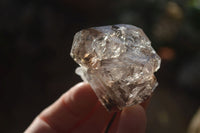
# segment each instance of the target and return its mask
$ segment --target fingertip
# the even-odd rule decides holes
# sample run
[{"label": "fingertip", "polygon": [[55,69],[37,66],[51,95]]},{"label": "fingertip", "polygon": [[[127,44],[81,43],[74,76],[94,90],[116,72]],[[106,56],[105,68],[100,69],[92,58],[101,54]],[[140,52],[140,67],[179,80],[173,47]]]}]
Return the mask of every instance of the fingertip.
[{"label": "fingertip", "polygon": [[81,82],[79,83],[73,87],[66,93],[62,96],[63,102],[68,106],[69,106],[70,109],[73,109],[73,112],[76,114],[80,114],[80,110],[82,110],[82,114],[85,110],[88,111],[88,109],[92,109],[96,104],[98,100],[94,92],[88,83],[84,82]]},{"label": "fingertip", "polygon": [[81,82],[83,83],[79,83],[73,87],[59,98],[57,101],[43,111],[42,112],[39,116],[41,118],[49,125],[55,130],[61,132],[67,132],[83,119],[94,107],[96,104],[98,100],[92,89],[88,83],[87,83]]},{"label": "fingertip", "polygon": [[119,122],[118,133],[124,133],[122,132],[130,133],[134,132],[135,133],[143,133],[145,132],[146,124],[146,116],[144,108],[140,105],[136,105],[134,106],[125,108],[121,113],[120,119]]},{"label": "fingertip", "polygon": [[89,86],[89,83],[85,82],[80,82],[78,83],[71,88],[74,88],[87,87]]}]

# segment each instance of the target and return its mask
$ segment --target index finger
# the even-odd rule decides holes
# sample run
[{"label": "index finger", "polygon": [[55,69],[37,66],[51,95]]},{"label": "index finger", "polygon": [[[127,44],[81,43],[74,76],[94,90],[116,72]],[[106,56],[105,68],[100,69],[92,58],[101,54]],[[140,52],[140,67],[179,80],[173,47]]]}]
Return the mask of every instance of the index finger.
[{"label": "index finger", "polygon": [[[65,132],[69,131],[75,124],[80,122],[86,116],[92,112],[92,110],[95,106],[98,100],[95,94],[88,83],[80,83],[70,89],[69,91],[64,94],[54,103],[40,114],[27,130],[27,131],[36,132],[40,130],[44,132],[45,127],[47,132],[50,131]],[[41,123],[45,123],[46,124],[41,124]],[[36,127],[38,128],[36,130],[35,126]]]}]

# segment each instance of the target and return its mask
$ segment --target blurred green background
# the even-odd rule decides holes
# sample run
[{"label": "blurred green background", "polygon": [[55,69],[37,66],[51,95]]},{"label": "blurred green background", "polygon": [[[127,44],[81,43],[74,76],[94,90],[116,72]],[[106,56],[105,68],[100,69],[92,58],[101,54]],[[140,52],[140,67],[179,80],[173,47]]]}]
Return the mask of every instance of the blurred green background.
[{"label": "blurred green background", "polygon": [[188,129],[194,114],[197,112],[200,104],[200,0],[176,0],[172,1],[166,0],[87,0],[11,0],[1,0],[0,3],[0,82],[1,95],[0,100],[1,105],[0,116],[0,133],[6,132],[10,133],[17,132],[23,132],[37,114],[54,101],[63,93],[76,83],[82,81],[74,72],[77,65],[69,55],[74,34],[81,29],[90,27],[123,23],[132,24],[142,28],[151,41],[153,46],[162,58],[162,64],[160,70],[156,73],[159,83],[158,87],[153,95],[152,99],[147,111],[148,123],[146,133],[194,133]]}]

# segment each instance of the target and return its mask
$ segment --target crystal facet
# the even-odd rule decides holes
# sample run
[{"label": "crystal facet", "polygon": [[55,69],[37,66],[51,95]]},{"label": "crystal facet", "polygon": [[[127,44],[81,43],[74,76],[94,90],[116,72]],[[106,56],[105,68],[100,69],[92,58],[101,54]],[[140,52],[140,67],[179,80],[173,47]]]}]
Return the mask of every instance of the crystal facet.
[{"label": "crystal facet", "polygon": [[151,42],[141,29],[132,25],[122,24],[117,25],[97,27],[82,30],[75,35],[71,52],[72,58],[81,66],[76,69],[76,73],[81,76],[82,80],[89,82],[100,101],[109,111],[114,110],[120,110],[124,107],[133,105],[138,104],[142,102],[150,96],[157,85],[158,84],[154,75],[154,72],[158,70],[160,66],[161,61],[160,57],[156,54],[155,50],[151,46]]}]

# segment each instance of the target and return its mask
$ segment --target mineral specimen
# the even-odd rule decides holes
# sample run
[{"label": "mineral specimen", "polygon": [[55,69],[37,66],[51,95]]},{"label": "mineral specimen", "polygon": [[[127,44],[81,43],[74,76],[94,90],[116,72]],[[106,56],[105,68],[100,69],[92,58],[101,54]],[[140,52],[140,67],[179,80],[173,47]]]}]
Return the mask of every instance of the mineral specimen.
[{"label": "mineral specimen", "polygon": [[158,70],[160,66],[161,61],[160,57],[156,54],[155,50],[151,46],[151,42],[140,28],[131,25],[123,24],[118,24],[118,25],[95,27],[83,30],[77,33],[74,38],[73,45],[71,51],[71,57],[81,66],[76,69],[76,73],[81,76],[82,79],[90,84],[100,101],[109,111],[114,110],[120,110],[124,107],[133,105],[138,104],[142,102],[150,96],[157,85],[158,84],[154,75],[154,72]]}]

